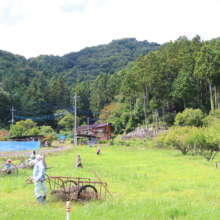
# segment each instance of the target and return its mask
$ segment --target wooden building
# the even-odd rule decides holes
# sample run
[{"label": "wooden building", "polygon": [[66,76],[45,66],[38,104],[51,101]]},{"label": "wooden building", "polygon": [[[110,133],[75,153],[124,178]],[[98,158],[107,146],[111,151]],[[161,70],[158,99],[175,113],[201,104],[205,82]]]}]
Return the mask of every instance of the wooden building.
[{"label": "wooden building", "polygon": [[40,141],[45,137],[42,135],[31,135],[27,136],[23,136],[11,137],[9,139],[13,141]]},{"label": "wooden building", "polygon": [[97,124],[82,126],[77,127],[77,137],[82,137],[86,139],[87,139],[88,144],[95,143],[100,140],[108,140],[110,139],[112,134],[112,130],[111,123],[103,123],[101,124]]}]

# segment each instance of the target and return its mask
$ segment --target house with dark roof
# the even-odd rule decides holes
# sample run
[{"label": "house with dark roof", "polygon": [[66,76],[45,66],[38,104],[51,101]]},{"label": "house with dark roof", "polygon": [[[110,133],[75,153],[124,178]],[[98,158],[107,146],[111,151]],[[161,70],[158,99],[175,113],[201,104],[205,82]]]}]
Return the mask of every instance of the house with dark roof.
[{"label": "house with dark roof", "polygon": [[86,139],[87,139],[88,144],[95,143],[100,140],[109,140],[111,137],[113,131],[111,125],[111,123],[104,123],[100,124],[97,124],[82,126],[77,127],[77,137],[82,137]]}]

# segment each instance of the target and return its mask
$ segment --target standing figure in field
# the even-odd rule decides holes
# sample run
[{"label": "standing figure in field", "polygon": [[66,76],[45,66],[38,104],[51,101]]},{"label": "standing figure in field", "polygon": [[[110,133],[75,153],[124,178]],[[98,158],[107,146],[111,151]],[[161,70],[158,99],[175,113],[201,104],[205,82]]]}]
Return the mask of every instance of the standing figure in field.
[{"label": "standing figure in field", "polygon": [[97,155],[100,155],[100,146],[98,146]]},{"label": "standing figure in field", "polygon": [[48,141],[46,141],[45,143],[45,147],[47,150],[48,145]]},{"label": "standing figure in field", "polygon": [[[34,167],[33,174],[33,180],[35,184],[35,195],[39,203],[45,203],[45,202],[47,195],[47,188],[45,182],[45,165],[44,161],[45,159],[41,155],[37,155],[36,158],[36,163]],[[40,192],[42,188],[43,194],[42,192],[42,196]]]},{"label": "standing figure in field", "polygon": [[25,165],[29,163],[30,161],[30,165],[32,161],[35,160],[36,156],[35,158],[35,151],[33,151],[30,157],[24,164]]},{"label": "standing figure in field", "polygon": [[83,167],[83,166],[81,162],[82,161],[80,155],[81,154],[77,154],[76,161],[76,167],[75,168],[81,167],[82,169]]}]

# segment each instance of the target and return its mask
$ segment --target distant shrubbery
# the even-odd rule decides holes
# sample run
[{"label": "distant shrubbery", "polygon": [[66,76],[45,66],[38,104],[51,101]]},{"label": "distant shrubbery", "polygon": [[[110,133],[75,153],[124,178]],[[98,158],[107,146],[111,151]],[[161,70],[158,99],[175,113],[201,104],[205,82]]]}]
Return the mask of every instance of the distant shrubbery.
[{"label": "distant shrubbery", "polygon": [[[88,145],[87,141],[88,140],[83,138],[80,140],[78,140],[78,144],[82,143],[80,144],[82,145]],[[74,139],[73,142],[74,144]]]},{"label": "distant shrubbery", "polygon": [[107,140],[101,140],[96,143],[98,144],[106,144],[107,142]]},{"label": "distant shrubbery", "polygon": [[194,156],[195,151],[199,151],[208,161],[211,159],[213,160],[220,149],[219,147],[220,145],[220,121],[219,117],[220,110],[212,111],[208,116],[204,117],[203,113],[199,110],[186,109],[183,113],[177,114],[175,124],[179,126],[174,126],[169,129],[167,133],[162,132],[157,135],[156,142],[158,147],[166,147],[170,145],[175,149],[177,149],[181,151],[184,156],[190,151]]}]

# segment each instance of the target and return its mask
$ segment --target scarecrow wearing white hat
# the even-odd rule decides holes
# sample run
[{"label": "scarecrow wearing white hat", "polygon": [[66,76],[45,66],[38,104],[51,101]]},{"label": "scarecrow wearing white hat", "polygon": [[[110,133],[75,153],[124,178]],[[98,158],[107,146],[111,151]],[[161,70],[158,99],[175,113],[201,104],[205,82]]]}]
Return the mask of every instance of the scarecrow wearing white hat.
[{"label": "scarecrow wearing white hat", "polygon": [[81,154],[77,154],[76,161],[76,167],[75,168],[81,167],[82,169],[83,167],[83,166],[81,162],[82,161],[80,155]]},{"label": "scarecrow wearing white hat", "polygon": [[[47,190],[45,182],[45,161],[44,163],[45,158],[40,155],[37,155],[35,161],[36,159],[36,163],[34,167],[33,174],[33,180],[35,184],[35,195],[39,203],[45,203],[46,198],[47,194]],[[41,188],[43,192],[42,195],[40,194]]]}]

